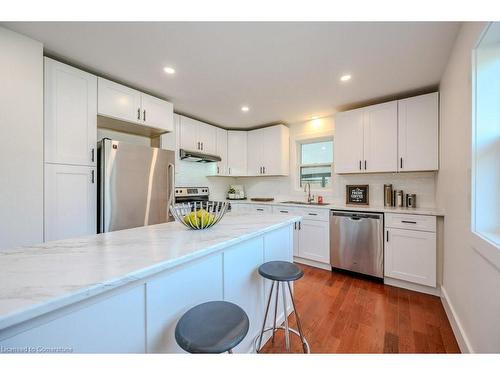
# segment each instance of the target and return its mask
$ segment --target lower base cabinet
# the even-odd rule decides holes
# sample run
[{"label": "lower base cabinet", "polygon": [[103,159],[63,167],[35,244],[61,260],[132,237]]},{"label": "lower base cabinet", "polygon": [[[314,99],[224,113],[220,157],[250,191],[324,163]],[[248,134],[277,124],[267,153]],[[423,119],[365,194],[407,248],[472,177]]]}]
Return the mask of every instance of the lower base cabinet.
[{"label": "lower base cabinet", "polygon": [[432,287],[436,287],[436,276],[437,272],[436,265],[436,244],[435,217],[427,216],[386,214],[385,242],[384,257],[384,276],[409,282]]}]

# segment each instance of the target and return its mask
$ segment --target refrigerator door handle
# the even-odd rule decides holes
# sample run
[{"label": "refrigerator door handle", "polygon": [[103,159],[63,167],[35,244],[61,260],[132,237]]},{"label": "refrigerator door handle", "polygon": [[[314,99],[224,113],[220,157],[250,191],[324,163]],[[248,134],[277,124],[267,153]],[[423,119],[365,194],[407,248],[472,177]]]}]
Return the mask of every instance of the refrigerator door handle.
[{"label": "refrigerator door handle", "polygon": [[169,188],[167,204],[167,219],[168,221],[170,205],[173,201],[174,197],[174,185],[175,169],[175,165],[169,162],[168,167]]}]

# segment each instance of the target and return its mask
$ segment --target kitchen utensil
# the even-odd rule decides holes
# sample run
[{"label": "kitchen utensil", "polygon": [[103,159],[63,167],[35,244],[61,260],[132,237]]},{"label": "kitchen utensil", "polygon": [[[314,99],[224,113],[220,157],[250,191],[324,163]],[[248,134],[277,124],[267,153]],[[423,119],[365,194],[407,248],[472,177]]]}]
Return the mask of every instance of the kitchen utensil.
[{"label": "kitchen utensil", "polygon": [[392,194],[393,196],[392,189],[392,184],[384,184],[384,205],[385,207],[389,207],[393,205],[393,199]]},{"label": "kitchen utensil", "polygon": [[416,194],[408,194],[407,193],[406,198],[407,207],[412,208],[416,208]]}]

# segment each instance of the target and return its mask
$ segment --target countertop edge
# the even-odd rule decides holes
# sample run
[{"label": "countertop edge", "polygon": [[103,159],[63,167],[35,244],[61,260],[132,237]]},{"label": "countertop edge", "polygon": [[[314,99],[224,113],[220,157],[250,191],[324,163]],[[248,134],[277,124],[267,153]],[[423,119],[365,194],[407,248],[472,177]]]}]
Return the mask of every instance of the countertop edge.
[{"label": "countertop edge", "polygon": [[173,260],[157,263],[151,266],[129,273],[117,278],[91,286],[69,294],[40,303],[36,304],[24,309],[18,310],[0,317],[0,331],[6,329],[51,312],[99,295],[113,290],[139,280],[147,278],[159,273],[215,253],[219,251],[245,241],[287,226],[301,220],[302,216],[294,216],[277,223],[254,232],[240,236],[222,243],[197,250],[187,255],[176,258]]}]

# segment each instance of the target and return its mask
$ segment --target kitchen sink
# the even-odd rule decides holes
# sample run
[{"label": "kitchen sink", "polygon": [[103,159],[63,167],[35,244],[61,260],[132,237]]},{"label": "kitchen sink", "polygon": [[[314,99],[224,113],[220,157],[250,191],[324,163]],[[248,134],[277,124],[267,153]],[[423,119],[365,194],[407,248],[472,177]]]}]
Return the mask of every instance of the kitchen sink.
[{"label": "kitchen sink", "polygon": [[279,203],[288,204],[297,204],[304,205],[319,206],[323,206],[328,205],[331,203],[326,203],[310,202],[310,203],[302,201],[285,201]]}]

